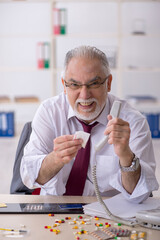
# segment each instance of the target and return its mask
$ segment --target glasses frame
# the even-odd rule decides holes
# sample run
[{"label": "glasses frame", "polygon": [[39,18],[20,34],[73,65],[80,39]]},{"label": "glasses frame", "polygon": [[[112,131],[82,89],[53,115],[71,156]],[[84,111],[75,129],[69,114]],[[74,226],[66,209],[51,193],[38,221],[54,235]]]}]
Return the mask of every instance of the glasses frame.
[{"label": "glasses frame", "polygon": [[72,84],[76,84],[76,82],[75,83],[73,82],[74,83],[69,83],[64,80],[65,86],[66,87],[70,88],[72,90],[79,90],[80,89],[84,86],[86,86],[87,89],[97,89],[106,82],[107,79],[108,81],[109,76],[106,77],[106,78],[102,80],[103,81],[98,83],[100,84],[96,87],[93,87],[93,83],[79,84],[77,84],[77,85],[74,89],[74,86],[72,89],[71,85],[72,87]]}]

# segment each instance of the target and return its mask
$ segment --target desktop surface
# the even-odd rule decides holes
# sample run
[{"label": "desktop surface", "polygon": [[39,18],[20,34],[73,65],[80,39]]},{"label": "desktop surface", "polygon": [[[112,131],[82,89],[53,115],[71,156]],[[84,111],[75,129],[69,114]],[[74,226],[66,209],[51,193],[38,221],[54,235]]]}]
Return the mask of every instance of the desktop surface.
[{"label": "desktop surface", "polygon": [[[106,219],[99,218],[94,218],[90,219],[90,216],[82,214],[63,214],[54,214],[54,216],[47,214],[49,213],[43,214],[10,214],[0,213],[0,228],[14,229],[18,230],[29,231],[23,235],[23,231],[20,235],[15,235],[7,237],[1,234],[0,236],[0,240],[9,239],[12,237],[17,238],[21,237],[21,239],[32,240],[48,240],[52,239],[67,240],[77,239],[84,240],[96,240],[96,238],[91,235],[88,235],[87,232],[94,232],[96,227],[95,224],[106,226],[104,225],[109,222],[114,229],[116,227],[113,221]],[[28,203],[34,204],[43,203],[47,203],[51,204],[56,203],[60,204],[71,203],[89,203],[97,201],[96,197],[83,197],[57,196],[23,195],[0,195],[0,203],[5,203],[6,205],[10,203]],[[131,231],[135,230],[139,232],[146,232],[146,240],[160,240],[160,231],[156,230],[149,229],[138,226],[134,227],[135,228],[122,225],[121,228],[131,230]],[[128,240],[128,237],[121,237],[121,240]],[[51,232],[50,227],[55,230]],[[91,224],[84,224],[88,221]],[[57,227],[56,222],[59,222]],[[85,230],[82,232],[80,231]]]}]

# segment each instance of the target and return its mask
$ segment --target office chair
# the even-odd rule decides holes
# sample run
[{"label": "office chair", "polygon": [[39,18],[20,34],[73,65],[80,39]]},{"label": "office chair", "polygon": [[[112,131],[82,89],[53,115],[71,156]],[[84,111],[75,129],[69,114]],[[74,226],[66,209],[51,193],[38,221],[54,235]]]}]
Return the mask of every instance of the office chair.
[{"label": "office chair", "polygon": [[40,188],[34,189],[30,189],[25,186],[22,181],[20,174],[20,170],[21,160],[23,155],[23,151],[26,144],[28,143],[32,129],[31,124],[31,122],[27,122],[24,126],[24,127],[21,134],[18,144],[16,152],[15,160],[13,170],[13,175],[10,188],[10,193],[13,194],[26,194],[39,195],[40,193]]}]

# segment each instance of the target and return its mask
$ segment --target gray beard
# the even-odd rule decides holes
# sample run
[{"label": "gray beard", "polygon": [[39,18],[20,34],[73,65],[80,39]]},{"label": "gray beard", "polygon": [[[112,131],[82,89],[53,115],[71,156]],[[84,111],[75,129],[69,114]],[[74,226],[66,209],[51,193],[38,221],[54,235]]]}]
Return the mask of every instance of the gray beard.
[{"label": "gray beard", "polygon": [[[75,115],[78,119],[86,121],[90,121],[96,119],[100,114],[104,108],[105,104],[105,103],[100,107],[96,101],[96,107],[95,111],[90,113],[88,116],[83,116],[85,115],[81,114],[77,111],[77,104],[75,105],[74,110]],[[86,111],[83,112],[90,112],[86,110]]]}]

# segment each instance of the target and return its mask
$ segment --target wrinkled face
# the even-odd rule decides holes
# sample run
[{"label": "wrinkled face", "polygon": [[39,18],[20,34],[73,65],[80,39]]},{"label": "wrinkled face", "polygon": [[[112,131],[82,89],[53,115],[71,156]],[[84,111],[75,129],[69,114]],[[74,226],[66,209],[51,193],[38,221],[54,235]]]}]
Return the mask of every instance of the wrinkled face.
[{"label": "wrinkled face", "polygon": [[[77,58],[72,58],[68,65],[66,70],[65,79],[61,79],[64,86],[64,92],[67,94],[69,102],[75,113],[78,118],[85,121],[89,123],[98,117],[102,111],[106,103],[107,93],[111,88],[112,75],[106,76],[104,69],[99,59],[90,59],[82,57]],[[88,85],[82,85],[86,83]]]}]

